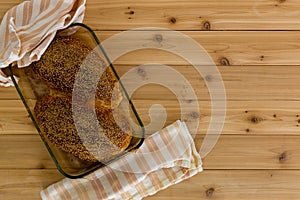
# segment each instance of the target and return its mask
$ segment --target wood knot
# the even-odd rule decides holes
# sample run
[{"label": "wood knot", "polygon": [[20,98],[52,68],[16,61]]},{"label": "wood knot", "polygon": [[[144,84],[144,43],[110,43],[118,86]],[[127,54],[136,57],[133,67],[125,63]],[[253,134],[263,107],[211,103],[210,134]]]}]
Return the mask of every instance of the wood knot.
[{"label": "wood knot", "polygon": [[287,159],[287,154],[288,153],[284,152],[279,156],[279,161],[282,162],[286,161]]},{"label": "wood knot", "polygon": [[211,29],[211,25],[209,21],[205,21],[204,23],[203,21],[203,29],[206,30],[210,30]]},{"label": "wood knot", "polygon": [[147,76],[147,72],[142,68],[140,66],[137,70],[137,74],[142,77],[145,78]]},{"label": "wood knot", "polygon": [[171,17],[170,16],[169,21],[171,24],[175,24],[177,21],[175,17]]},{"label": "wood knot", "polygon": [[300,119],[298,119],[298,123],[300,123]]},{"label": "wood knot", "polygon": [[131,15],[135,14],[135,12],[131,10],[132,11],[125,12],[125,14]]},{"label": "wood knot", "polygon": [[208,197],[212,197],[213,194],[215,190],[214,188],[210,188],[206,190],[206,196]]},{"label": "wood knot", "polygon": [[260,61],[263,61],[264,59],[264,55],[260,56]]},{"label": "wood knot", "polygon": [[187,103],[191,103],[195,101],[191,99],[190,99],[186,99],[185,102]]},{"label": "wood knot", "polygon": [[262,120],[263,122],[263,118],[255,116],[254,116],[249,119],[252,123],[257,124],[261,122]]},{"label": "wood knot", "polygon": [[163,40],[163,36],[160,34],[156,34],[155,36],[154,34],[153,40],[156,42],[161,43]]},{"label": "wood knot", "polygon": [[229,66],[230,64],[229,60],[225,57],[222,57],[220,60],[220,64],[223,66]]},{"label": "wood knot", "polygon": [[205,75],[205,80],[208,82],[212,81],[212,79],[213,79],[211,75],[207,75],[206,77]]},{"label": "wood knot", "polygon": [[272,116],[275,118],[278,116],[275,114]]},{"label": "wood knot", "polygon": [[248,128],[247,127],[246,132],[250,132],[250,129]]},{"label": "wood knot", "polygon": [[41,164],[37,167],[40,169],[46,169],[46,167],[42,164]]},{"label": "wood knot", "polygon": [[196,119],[197,119],[199,118],[199,114],[197,112],[194,112],[190,113],[191,118]]}]

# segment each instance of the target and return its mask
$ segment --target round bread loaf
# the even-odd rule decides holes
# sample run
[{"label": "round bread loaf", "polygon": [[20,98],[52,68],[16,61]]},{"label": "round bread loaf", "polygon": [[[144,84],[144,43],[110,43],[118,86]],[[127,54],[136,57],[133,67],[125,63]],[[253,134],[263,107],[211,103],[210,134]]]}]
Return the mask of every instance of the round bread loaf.
[{"label": "round bread loaf", "polygon": [[95,107],[96,114],[100,127],[103,127],[100,131],[91,121],[93,117],[88,107],[79,106],[75,108],[80,116],[81,122],[75,125],[73,116],[72,103],[70,98],[59,96],[55,96],[47,95],[37,101],[34,109],[37,121],[43,135],[53,144],[59,148],[83,160],[93,162],[102,161],[108,159],[117,154],[125,150],[129,146],[132,136],[132,132],[131,127],[125,115],[120,110],[101,107]]},{"label": "round bread loaf", "polygon": [[[75,80],[80,69],[82,73],[77,84],[77,89],[81,92],[76,97],[84,97],[96,94],[95,95],[96,102],[100,105],[107,107],[116,107],[122,99],[122,96],[118,81],[110,67],[107,67],[106,65],[99,55],[89,47],[82,41],[76,38],[69,36],[60,37],[55,37],[55,38],[42,56],[40,60],[31,64],[33,70],[37,77],[43,80],[52,89],[72,96]],[[94,85],[93,79],[97,78],[96,83],[98,82],[96,90],[90,85]],[[94,76],[96,74],[103,74],[100,78]],[[115,87],[116,92],[113,91]]]}]

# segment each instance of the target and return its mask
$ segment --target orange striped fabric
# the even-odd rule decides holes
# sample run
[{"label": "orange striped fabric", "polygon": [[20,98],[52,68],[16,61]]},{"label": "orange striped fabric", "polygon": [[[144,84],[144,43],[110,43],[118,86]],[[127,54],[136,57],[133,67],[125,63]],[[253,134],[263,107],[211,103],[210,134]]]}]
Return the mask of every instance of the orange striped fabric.
[{"label": "orange striped fabric", "polygon": [[52,185],[45,189],[40,193],[43,200],[56,199],[65,200],[86,199],[84,200],[107,199],[141,199],[144,197],[155,194],[159,191],[193,176],[202,170],[202,164],[200,156],[195,147],[194,141],[189,132],[184,122],[178,121],[145,139],[144,143],[135,153],[130,153],[116,161],[108,165],[97,170],[84,178],[76,179],[70,179],[66,178]]},{"label": "orange striped fabric", "polygon": [[[82,22],[84,17],[85,5],[86,0],[29,0],[31,1],[26,1],[8,10],[4,16],[0,25],[0,68],[6,67],[15,61],[19,67],[24,67],[35,61],[39,60],[42,55],[50,44],[58,30],[66,28],[73,22]],[[0,86],[9,86],[13,85],[11,80],[0,73]]]}]

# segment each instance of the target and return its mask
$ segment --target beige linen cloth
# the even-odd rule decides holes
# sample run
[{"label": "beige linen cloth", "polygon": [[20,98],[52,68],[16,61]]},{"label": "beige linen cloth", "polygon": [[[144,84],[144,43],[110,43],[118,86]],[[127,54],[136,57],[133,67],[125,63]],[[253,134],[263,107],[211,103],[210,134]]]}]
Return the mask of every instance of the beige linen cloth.
[{"label": "beige linen cloth", "polygon": [[[24,67],[35,61],[39,60],[42,55],[50,44],[58,30],[68,27],[71,23],[78,22],[82,22],[84,17],[85,5],[86,0],[33,0],[29,1],[25,1],[7,11],[2,20],[0,27],[0,68],[6,67],[15,61],[19,67]],[[0,86],[12,86],[13,84],[9,77],[7,77],[2,73],[0,73]]]},{"label": "beige linen cloth", "polygon": [[99,199],[112,200],[141,199],[146,196],[155,194],[159,191],[193,176],[202,170],[202,164],[200,156],[195,147],[194,141],[184,122],[176,121],[175,123],[146,138],[143,144],[136,152],[128,154],[116,161],[97,170],[84,178],[74,179],[66,178],[50,186],[41,192],[41,196],[43,200],[94,200]]}]

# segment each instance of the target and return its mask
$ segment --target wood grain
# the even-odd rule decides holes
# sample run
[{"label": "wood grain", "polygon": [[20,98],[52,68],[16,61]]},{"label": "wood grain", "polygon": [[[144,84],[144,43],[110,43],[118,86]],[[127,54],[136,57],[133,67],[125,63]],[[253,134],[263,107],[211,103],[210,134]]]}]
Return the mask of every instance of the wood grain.
[{"label": "wood grain", "polygon": [[39,192],[46,187],[55,182],[63,178],[58,172],[57,170],[51,170],[45,169],[39,170],[25,169],[19,170],[1,169],[0,172],[1,179],[0,180],[0,199],[11,200],[21,199],[24,200],[36,200],[40,199]]},{"label": "wood grain", "polygon": [[270,199],[292,199],[294,200],[299,199],[300,196],[298,192],[300,171],[280,170],[208,170],[200,173],[194,177],[160,192],[154,196],[145,199],[160,199],[165,200],[169,199],[188,200],[210,199],[223,200],[250,200],[257,199],[261,200]]},{"label": "wood grain", "polygon": [[[201,31],[183,31],[182,33],[193,39],[207,51],[217,65],[299,65],[299,57],[300,53],[299,46],[300,44],[298,31],[213,31],[209,32]],[[138,32],[134,34],[134,37],[128,37],[125,41],[124,39],[116,40],[116,43],[110,42],[106,47],[118,48],[117,50],[124,48],[128,48],[139,41],[138,48],[142,49],[149,48],[144,50],[134,51],[118,59],[115,63],[118,64],[134,64],[157,63],[171,65],[186,65],[187,61],[173,54],[159,50],[157,50],[158,47],[164,48],[172,50],[173,46],[179,46],[186,53],[191,52],[188,46],[184,46],[184,39],[166,32],[162,34],[162,41],[155,40],[157,33],[154,31],[146,35],[145,37],[143,32]],[[118,31],[96,31],[97,36],[103,41],[110,37],[121,32]],[[151,51],[150,47],[157,48]],[[199,54],[199,60],[201,60],[201,54]]]},{"label": "wood grain", "polygon": [[299,10],[300,6],[298,0],[280,1],[257,0],[243,1],[235,0],[225,1],[221,0],[205,1],[190,0],[192,1],[178,0],[173,1],[167,0],[147,0],[139,1],[121,0],[113,1],[105,0],[100,4],[95,1],[87,1],[87,7],[88,11],[85,18],[85,23],[90,24],[94,29],[105,30],[125,30],[138,27],[164,27],[179,30],[284,30],[290,30],[299,29],[297,19],[300,15]]},{"label": "wood grain", "polygon": [[[221,134],[240,135],[299,135],[300,128],[299,119],[300,114],[299,113],[300,110],[298,101],[227,101],[227,105],[226,116],[223,130]],[[155,104],[160,104],[165,108],[168,115],[166,119],[166,125],[170,124],[178,119],[182,119],[188,123],[193,121],[196,118],[190,110],[194,109],[191,107],[187,107],[187,112],[180,110],[180,106],[177,101],[165,100],[140,100],[138,101],[134,101],[135,106],[145,125],[150,124],[150,119],[149,115],[151,106]],[[211,108],[208,101],[199,101],[199,108],[200,112],[199,119],[199,125],[198,134],[206,134],[211,118]],[[154,119],[159,119],[161,108],[152,108],[151,114]],[[159,122],[151,121],[154,128]],[[195,132],[192,128],[190,131]]]},{"label": "wood grain", "polygon": [[[203,161],[204,170],[221,169],[233,170],[238,169],[295,169],[300,170],[300,149],[299,144],[300,140],[300,136],[262,136],[250,135],[246,136],[236,135],[221,135],[221,136],[217,144],[212,151]],[[1,169],[54,169],[55,167],[47,151],[38,135],[18,135],[17,137],[13,135],[0,135],[0,147],[1,153],[0,157],[1,161]],[[198,150],[203,142],[203,136],[195,136],[195,143]]]},{"label": "wood grain", "polygon": [[14,6],[15,6],[20,3],[24,1],[22,0],[3,0],[1,1],[0,12],[0,18],[2,21],[2,17],[3,19],[5,13],[11,8]]},{"label": "wood grain", "polygon": [[54,163],[51,158],[39,135],[35,134],[36,135],[9,135],[5,136],[1,135],[0,138],[0,144],[1,144],[0,148],[1,152],[0,156],[1,162],[1,169],[41,169],[48,168],[52,169],[55,168]]},{"label": "wood grain", "polygon": [[[0,135],[3,134],[14,134],[18,135],[21,134],[32,134],[37,133],[31,120],[30,119],[25,107],[20,99],[16,100],[0,100],[1,105],[0,110]],[[11,87],[11,88],[15,90],[15,88]],[[17,95],[16,98],[18,98]]]},{"label": "wood grain", "polygon": [[[87,10],[84,22],[89,25],[98,30],[125,30],[142,27],[163,27],[175,30],[299,30],[299,23],[298,19],[300,15],[299,9],[300,7],[298,0],[280,1],[257,0],[243,1],[235,0],[225,1],[221,0],[205,1],[201,1],[193,0],[189,1],[181,0],[172,1],[168,0],[145,0],[141,1],[121,0],[116,0],[112,1],[106,0],[100,2],[93,0],[87,2],[86,8]],[[21,0],[2,0],[0,10],[0,20],[7,10],[23,1]]]},{"label": "wood grain", "polygon": [[[200,200],[204,199],[237,200],[243,199],[248,200],[257,199],[261,200],[268,199],[285,199],[287,198],[293,200],[299,199],[299,192],[298,192],[300,181],[299,182],[300,173],[299,171],[291,170],[205,170],[195,176],[178,184],[174,185],[167,189],[159,192],[153,196],[144,199],[158,199],[167,200],[171,198],[181,200]],[[19,199],[15,197],[22,197],[22,200],[35,200],[40,199],[39,192],[48,185],[61,179],[63,177],[55,171],[51,169],[47,170],[0,170],[1,179],[0,180],[0,199],[11,200]]]},{"label": "wood grain", "polygon": [[[206,82],[214,83],[223,81],[225,88],[226,96],[228,101],[245,100],[249,101],[266,100],[300,100],[300,93],[298,85],[300,84],[300,66],[233,66],[227,67],[223,66],[219,66],[217,70],[222,79],[218,78],[218,73],[207,74],[204,78],[197,72],[193,66],[168,66],[170,67],[185,77],[193,88],[199,100],[210,100],[210,96]],[[176,86],[178,81],[171,76],[171,74],[155,74],[155,78],[150,75],[147,75],[146,69],[151,70],[151,67],[135,66],[123,66],[116,65],[117,70],[121,76],[131,69],[135,71],[135,76],[130,76],[130,79],[124,79],[123,81],[129,89],[140,83],[136,81],[141,79],[141,75],[144,80],[154,80],[162,82],[166,81],[171,85],[169,89],[164,86],[158,86],[154,84],[149,84],[142,87],[133,94],[133,99],[143,100],[152,99],[175,99],[179,98],[170,92],[171,88],[176,88],[181,89]],[[141,74],[141,71],[146,72]]]},{"label": "wood grain", "polygon": [[19,99],[19,97],[15,88],[13,87],[4,88],[6,87],[0,87],[0,96],[1,100],[4,99],[11,99],[9,100],[15,99]]},{"label": "wood grain", "polygon": [[[192,31],[182,32],[182,33],[193,39],[206,50],[216,65],[223,66],[258,65],[256,66],[267,65],[275,65],[284,66],[286,72],[289,67],[284,65],[292,65],[299,66],[300,60],[299,61],[300,49],[299,31],[224,31],[214,31],[210,32]],[[157,49],[159,47],[169,49],[173,46],[182,46],[182,51],[193,53],[184,44],[176,42],[180,39],[173,36],[167,36],[163,37],[163,41],[158,43],[155,39],[156,35],[155,30],[152,34],[149,33],[149,37],[140,39],[140,43],[137,47],[144,50],[133,51],[125,55],[114,61],[114,64],[131,65],[137,65],[149,63],[157,63],[169,65],[188,65],[189,63],[181,57],[175,55],[170,52],[163,51]],[[107,48],[111,46],[111,47],[116,49],[129,48],[138,38],[132,36],[131,40],[125,40],[121,39],[116,43],[107,43]],[[97,36],[103,41],[119,33],[119,31],[96,31]],[[199,60],[200,64],[204,64],[201,59],[202,54],[199,54]],[[155,49],[149,49],[153,47]],[[139,33],[144,33],[140,31]]]},{"label": "wood grain", "polygon": [[[300,66],[232,66],[228,67],[222,66],[218,66],[219,75],[223,77],[221,81],[216,74],[210,74],[204,77],[203,77],[197,72],[193,66],[184,66],[168,66],[178,72],[186,78],[192,86],[197,96],[197,100],[210,100],[210,96],[206,82],[211,83],[223,81],[226,91],[227,100],[232,101],[243,100],[243,101],[272,100],[283,100],[294,101],[300,99],[300,89],[298,86],[300,83]],[[166,100],[171,99],[178,99],[175,95],[171,93],[170,89],[153,84],[143,85],[143,82],[139,83],[137,80],[141,79],[141,74],[145,79],[155,80],[159,79],[162,83],[166,80],[170,83],[170,87],[176,87],[177,81],[176,79],[172,78],[170,74],[157,74],[155,79],[146,73],[140,74],[139,72],[144,69],[151,69],[151,67],[142,67],[134,65],[116,65],[117,70],[121,76],[130,70],[134,70],[133,76],[129,79],[122,80],[129,87],[136,85],[141,85],[142,87],[135,91],[133,98],[137,100],[158,99],[162,99]],[[1,99],[19,99],[14,87],[8,88],[0,88]]]},{"label": "wood grain", "polygon": [[[300,125],[299,121],[300,117],[300,106],[298,101],[228,101],[225,123],[222,134],[239,135],[298,135],[300,130]],[[0,115],[0,135],[5,135],[10,134],[14,135],[25,134],[37,134],[37,133],[23,105],[20,100],[1,100]],[[154,128],[159,126],[160,123],[156,121],[152,122],[150,121],[149,110],[153,104],[160,104],[165,108],[168,114],[166,120],[165,125],[170,124],[176,120],[181,119],[190,122],[195,119],[190,111],[183,111],[181,112],[179,103],[175,100],[157,100],[135,100],[133,101],[140,116],[145,125],[149,125],[150,122]],[[200,113],[198,134],[206,134],[207,129],[210,121],[211,113],[210,101],[198,101]],[[159,119],[161,109],[155,106],[152,111],[154,119]],[[192,107],[187,107],[187,110],[192,110]],[[153,132],[157,130],[154,129],[149,129]],[[194,132],[194,130],[189,131]]]}]

